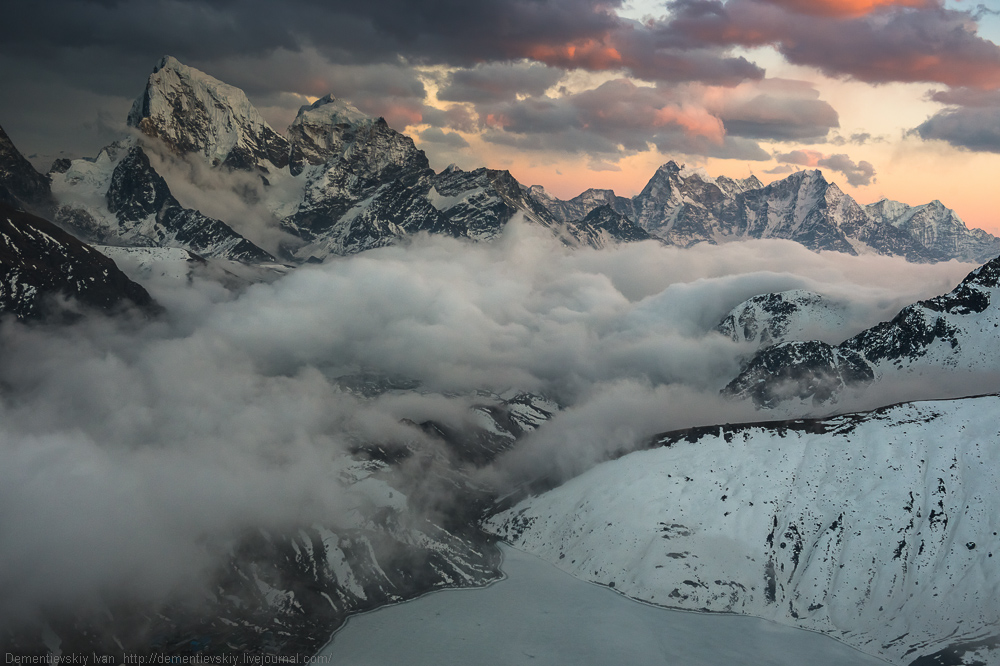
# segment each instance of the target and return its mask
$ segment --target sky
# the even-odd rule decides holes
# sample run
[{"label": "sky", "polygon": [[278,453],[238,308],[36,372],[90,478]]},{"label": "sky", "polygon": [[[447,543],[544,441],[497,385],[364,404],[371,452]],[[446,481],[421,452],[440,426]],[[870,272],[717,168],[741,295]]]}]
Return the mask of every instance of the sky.
[{"label": "sky", "polygon": [[438,170],[450,164],[509,169],[522,183],[539,185],[567,199],[590,187],[610,188],[627,197],[639,192],[659,165],[671,159],[734,178],[754,174],[766,183],[802,168],[817,168],[863,204],[886,197],[917,205],[939,198],[969,224],[1000,235],[1000,190],[993,185],[1000,163],[1000,1],[932,0],[493,0],[489,2],[375,0],[368,2],[293,0],[279,4],[257,0],[7,0],[8,14],[19,17],[18,27],[0,43],[0,123],[18,147],[43,171],[57,156],[90,156],[123,132],[126,114],[159,57],[167,54],[243,89],[277,131],[284,131],[301,105],[331,92],[412,136]]}]

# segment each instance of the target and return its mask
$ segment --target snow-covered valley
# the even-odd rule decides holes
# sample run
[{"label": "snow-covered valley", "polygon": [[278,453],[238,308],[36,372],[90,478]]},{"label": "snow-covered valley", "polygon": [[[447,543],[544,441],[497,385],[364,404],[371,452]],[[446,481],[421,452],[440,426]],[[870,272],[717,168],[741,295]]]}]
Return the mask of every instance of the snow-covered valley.
[{"label": "snow-covered valley", "polygon": [[575,576],[611,586],[630,597],[675,608],[744,613],[830,634],[868,653],[901,665],[943,650],[975,654],[997,664],[997,628],[1000,623],[1000,525],[995,509],[1000,501],[1000,397],[987,397],[905,404],[856,415],[778,423],[708,427],[661,436],[652,447],[603,464],[540,496],[528,498],[485,522],[487,528],[516,547],[538,555]]}]

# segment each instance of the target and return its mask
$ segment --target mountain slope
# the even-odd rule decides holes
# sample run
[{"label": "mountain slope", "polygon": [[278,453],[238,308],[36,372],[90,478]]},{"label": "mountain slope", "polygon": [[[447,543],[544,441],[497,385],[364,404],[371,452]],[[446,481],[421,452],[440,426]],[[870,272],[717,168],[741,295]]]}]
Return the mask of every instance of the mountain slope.
[{"label": "mountain slope", "polygon": [[127,278],[112,261],[96,250],[79,241],[51,223],[0,202],[0,311],[12,314],[22,320],[43,318],[59,315],[74,315],[78,304],[109,313],[135,305],[152,313],[157,309],[148,293],[140,286]]},{"label": "mountain slope", "polygon": [[755,296],[735,307],[718,325],[717,330],[735,342],[750,343],[760,348],[791,339],[808,339],[810,332],[820,331],[827,332],[836,331],[845,324],[846,313],[845,306],[816,293],[803,290],[792,290]]},{"label": "mountain slope", "polygon": [[980,229],[969,229],[957,214],[937,200],[918,206],[909,206],[899,202],[884,199],[865,207],[869,215],[908,233],[927,247],[948,257],[970,262],[982,263],[1000,255],[1000,239]]},{"label": "mountain slope", "polygon": [[753,400],[758,406],[773,407],[786,400],[809,400],[816,404],[832,400],[847,386],[868,384],[887,377],[900,378],[926,371],[946,371],[954,374],[997,371],[1000,367],[995,350],[1000,341],[1000,257],[972,271],[952,292],[905,307],[892,321],[879,323],[836,346],[821,342],[785,342],[760,351],[724,390],[728,394]]},{"label": "mountain slope", "polygon": [[948,650],[960,656],[978,651],[992,664],[1000,663],[996,580],[1000,574],[1000,546],[992,508],[1000,499],[998,419],[1000,397],[904,404],[867,413],[822,420],[706,427],[658,436],[653,450],[638,452],[598,466],[557,488],[487,519],[486,526],[497,535],[579,577],[611,586],[629,596],[670,607],[750,614],[830,634],[858,648],[898,664],[920,663],[918,658]]},{"label": "mountain slope", "polygon": [[37,172],[14,145],[4,130],[0,126],[0,202],[15,208],[39,214],[50,214],[54,206],[54,202],[51,192],[49,179],[44,175]]},{"label": "mountain slope", "polygon": [[208,256],[244,262],[274,262],[274,257],[239,234],[223,222],[206,216],[195,210],[183,208],[171,192],[165,181],[153,168],[142,146],[132,141],[122,141],[107,147],[93,160],[77,160],[61,165],[51,173],[54,194],[61,205],[56,214],[56,221],[87,239],[99,243],[143,246],[180,247]]}]

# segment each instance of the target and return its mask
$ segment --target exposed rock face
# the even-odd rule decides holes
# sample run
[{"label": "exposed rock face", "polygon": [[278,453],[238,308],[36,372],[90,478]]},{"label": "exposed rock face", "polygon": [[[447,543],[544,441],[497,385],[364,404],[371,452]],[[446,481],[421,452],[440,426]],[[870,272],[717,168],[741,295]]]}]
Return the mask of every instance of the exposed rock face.
[{"label": "exposed rock face", "polygon": [[752,399],[758,406],[773,407],[786,400],[808,400],[818,404],[833,400],[845,386],[869,384],[886,376],[902,377],[922,369],[949,369],[969,371],[990,371],[1000,369],[995,349],[1000,342],[1000,312],[995,305],[1000,275],[1000,257],[973,271],[950,293],[908,306],[890,321],[878,324],[835,346],[819,342],[786,342],[760,351],[724,390],[728,394]]},{"label": "exposed rock face", "polygon": [[79,305],[109,313],[129,307],[140,307],[151,313],[157,309],[150,296],[142,287],[128,279],[110,259],[47,221],[15,209],[5,203],[0,203],[0,269],[3,273],[0,279],[0,311],[12,314],[21,320],[36,319],[63,315],[76,316]]},{"label": "exposed rock face", "polygon": [[13,144],[4,130],[0,126],[0,202],[15,208],[43,215],[51,214],[54,202],[51,192],[49,178],[37,172],[34,168]]},{"label": "exposed rock face", "polygon": [[610,206],[612,210],[624,216],[634,219],[635,215],[632,199],[618,196],[610,189],[589,189],[567,201],[560,200],[548,194],[543,187],[535,185],[528,188],[528,193],[548,210],[558,222],[571,222],[581,220],[596,208],[603,206]]},{"label": "exposed rock face", "polygon": [[142,147],[132,142],[121,142],[105,148],[95,160],[75,160],[62,172],[53,172],[53,182],[56,193],[63,205],[57,211],[55,220],[88,240],[99,243],[154,247],[182,247],[203,255],[245,262],[274,262],[274,257],[255,245],[222,222],[204,215],[198,211],[182,207],[170,191],[165,180],[156,172]]},{"label": "exposed rock face", "polygon": [[584,244],[598,248],[622,242],[636,242],[653,239],[649,233],[637,226],[626,216],[616,211],[608,204],[594,209],[578,222],[570,223],[573,235],[581,240]]},{"label": "exposed rock face", "polygon": [[791,339],[798,340],[808,339],[808,332],[815,330],[832,331],[844,326],[846,313],[844,306],[816,293],[803,290],[792,290],[755,296],[734,308],[720,323],[717,330],[736,342],[749,343],[761,348]]},{"label": "exposed rock face", "polygon": [[957,214],[937,200],[918,206],[909,206],[899,202],[884,199],[866,206],[867,213],[874,218],[906,232],[928,248],[947,257],[969,262],[982,263],[1000,255],[1000,239],[980,229],[969,229]]},{"label": "exposed rock face", "polygon": [[213,166],[220,165],[243,170],[260,169],[266,172],[288,166],[289,143],[266,123],[241,90],[223,83],[166,55],[157,65],[149,78],[144,92],[134,103],[128,117],[129,126],[137,128],[147,136],[159,139],[179,154],[197,153],[201,155]]}]

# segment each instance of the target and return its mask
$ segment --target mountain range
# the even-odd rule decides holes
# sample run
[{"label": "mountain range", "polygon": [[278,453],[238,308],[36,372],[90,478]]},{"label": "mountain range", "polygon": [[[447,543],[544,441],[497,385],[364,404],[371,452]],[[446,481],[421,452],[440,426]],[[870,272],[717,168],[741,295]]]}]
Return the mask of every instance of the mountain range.
[{"label": "mountain range", "polygon": [[[335,257],[400,243],[419,232],[490,243],[515,219],[540,227],[569,247],[590,248],[644,241],[685,248],[753,239],[788,239],[815,251],[896,256],[915,262],[962,261],[982,264],[947,294],[909,305],[893,318],[838,342],[812,338],[845,328],[844,304],[804,289],[758,295],[732,309],[716,332],[746,349],[745,363],[721,392],[764,409],[823,410],[833,416],[696,428],[657,435],[642,447],[544,492],[538,484],[520,490],[520,502],[495,496],[475,475],[558,415],[562,407],[544,396],[520,391],[474,393],[461,430],[430,419],[414,424],[421,440],[354,441],[341,476],[363,510],[337,526],[309,524],[287,532],[255,530],[231,548],[199,612],[186,607],[138,608],[110,600],[100,616],[65,615],[0,635],[0,645],[19,652],[47,654],[54,634],[64,651],[153,651],[180,654],[258,649],[284,655],[315,651],[348,615],[447,586],[480,586],[501,576],[493,540],[500,537],[573,573],[644,601],[683,609],[747,613],[823,632],[898,664],[1000,663],[996,605],[996,528],[989,509],[997,503],[996,455],[995,396],[905,403],[856,414],[834,414],[842,396],[943,371],[961,379],[999,371],[995,351],[1000,333],[1000,239],[965,224],[938,200],[917,207],[887,200],[863,206],[817,171],[802,171],[766,185],[755,177],[731,180],[669,162],[631,199],[595,188],[565,201],[518,182],[507,170],[448,168],[437,172],[412,139],[330,95],[303,107],[284,135],[272,129],[242,91],[167,56],[157,64],[126,118],[131,132],[88,159],[58,160],[47,174],[38,173],[0,129],[0,310],[27,321],[131,310],[153,318],[162,308],[112,261],[165,259],[183,267],[214,262],[247,269],[215,272],[243,285]],[[337,388],[365,401],[422,390],[417,381],[361,373],[336,377]],[[231,215],[202,203],[190,193],[207,180],[242,207]],[[409,514],[414,505],[441,491],[434,520]],[[422,470],[417,483],[403,469]]]},{"label": "mountain range", "polygon": [[[54,221],[86,241],[117,245],[182,247],[200,255],[254,263],[315,261],[391,244],[419,231],[489,242],[515,215],[548,229],[569,245],[601,247],[609,243],[655,239],[676,246],[765,238],[791,239],[813,250],[900,256],[918,262],[956,260],[980,263],[1000,254],[1000,239],[978,229],[968,229],[958,216],[938,202],[914,207],[886,200],[864,207],[817,171],[802,171],[765,186],[754,176],[744,179],[714,177],[671,161],[659,168],[639,194],[627,199],[609,190],[591,189],[568,201],[559,200],[538,186],[524,187],[509,172],[482,168],[466,171],[453,166],[437,173],[411,139],[389,127],[383,119],[368,117],[347,102],[328,96],[302,108],[283,136],[270,127],[242,91],[167,56],[158,63],[126,119],[134,133],[103,149],[96,158],[56,161],[46,178],[34,170],[3,135],[0,139],[0,185],[10,201],[54,213]],[[262,210],[279,242],[179,203],[170,186],[169,161],[179,159],[219,173],[246,174],[232,185],[248,203]]]}]

